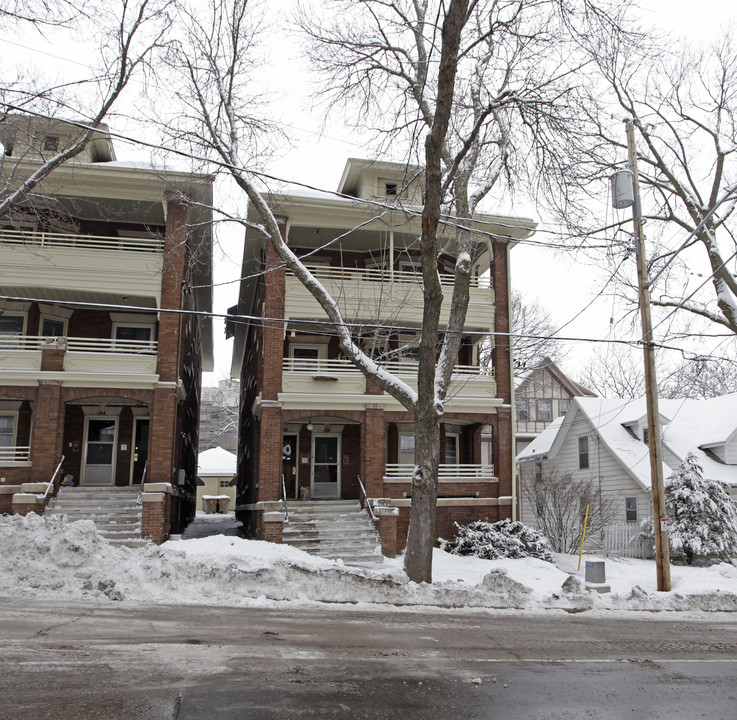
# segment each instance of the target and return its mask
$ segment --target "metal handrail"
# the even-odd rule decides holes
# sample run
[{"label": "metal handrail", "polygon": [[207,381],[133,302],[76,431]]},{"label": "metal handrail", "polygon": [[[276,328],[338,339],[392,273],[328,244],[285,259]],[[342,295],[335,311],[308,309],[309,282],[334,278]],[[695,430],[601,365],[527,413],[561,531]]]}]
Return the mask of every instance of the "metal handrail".
[{"label": "metal handrail", "polygon": [[137,495],[136,505],[142,505],[141,498],[143,491],[147,473],[148,459],[147,459],[144,465],[143,474],[142,472],[140,487],[138,497]]},{"label": "metal handrail", "polygon": [[285,518],[284,522],[287,523],[289,522],[289,515],[287,497],[286,489],[285,480],[284,474],[282,474],[282,487],[284,504],[285,514]]},{"label": "metal handrail", "polygon": [[360,474],[357,474],[357,477],[360,488],[363,495],[372,521],[376,522],[376,517],[373,511],[364,486],[360,477]]},{"label": "metal handrail", "polygon": [[41,495],[36,496],[40,501],[45,502],[48,496],[49,492],[54,486],[55,481],[61,469],[63,463],[66,457],[63,454],[60,461],[57,466],[55,471],[52,476],[51,480],[47,485],[45,492]]}]

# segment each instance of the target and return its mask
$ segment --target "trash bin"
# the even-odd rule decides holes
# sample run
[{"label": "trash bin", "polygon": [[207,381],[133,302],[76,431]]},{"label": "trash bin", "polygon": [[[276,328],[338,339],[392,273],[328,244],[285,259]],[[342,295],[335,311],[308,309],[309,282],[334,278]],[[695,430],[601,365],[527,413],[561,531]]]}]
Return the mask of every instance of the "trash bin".
[{"label": "trash bin", "polygon": [[587,560],[585,564],[585,581],[588,583],[593,583],[600,584],[605,583],[605,562],[602,560]]}]

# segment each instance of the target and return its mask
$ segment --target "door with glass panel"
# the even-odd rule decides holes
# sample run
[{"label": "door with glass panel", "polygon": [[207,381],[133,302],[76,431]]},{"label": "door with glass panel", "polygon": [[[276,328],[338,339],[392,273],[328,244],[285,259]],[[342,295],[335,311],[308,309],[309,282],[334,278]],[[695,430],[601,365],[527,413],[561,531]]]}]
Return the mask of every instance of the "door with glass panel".
[{"label": "door with glass panel", "polygon": [[340,498],[340,435],[321,434],[313,436],[312,491],[312,498]]},{"label": "door with glass panel", "polygon": [[87,420],[83,475],[82,484],[89,486],[105,486],[114,484],[115,461],[115,448],[117,433],[117,418],[99,417],[89,417]]}]

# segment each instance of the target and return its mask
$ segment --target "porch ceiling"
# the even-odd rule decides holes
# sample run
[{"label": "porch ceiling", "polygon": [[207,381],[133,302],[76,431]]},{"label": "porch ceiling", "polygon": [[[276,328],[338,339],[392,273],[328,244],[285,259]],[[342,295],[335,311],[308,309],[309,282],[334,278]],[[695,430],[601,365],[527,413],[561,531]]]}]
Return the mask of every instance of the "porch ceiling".
[{"label": "porch ceiling", "polygon": [[38,287],[26,287],[20,286],[12,287],[2,286],[0,290],[1,295],[12,297],[43,300],[52,303],[88,303],[104,305],[117,305],[129,307],[145,307],[153,309],[157,308],[156,298],[151,297],[119,294],[113,293],[101,293],[89,292],[82,289],[69,289]]}]

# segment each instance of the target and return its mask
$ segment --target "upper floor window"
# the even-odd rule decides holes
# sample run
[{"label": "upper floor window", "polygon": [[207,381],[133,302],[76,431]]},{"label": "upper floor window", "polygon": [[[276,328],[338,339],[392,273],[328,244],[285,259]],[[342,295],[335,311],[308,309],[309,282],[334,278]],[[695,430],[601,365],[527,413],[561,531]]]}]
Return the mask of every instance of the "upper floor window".
[{"label": "upper floor window", "polygon": [[459,433],[445,433],[445,464],[455,465],[459,464]]},{"label": "upper floor window", "polygon": [[537,400],[537,421],[548,421],[552,420],[551,404],[551,400]]},{"label": "upper floor window", "polygon": [[321,356],[321,346],[317,345],[298,345],[292,344],[290,347],[290,356],[293,360],[293,366],[295,370],[314,370],[316,367]]},{"label": "upper floor window", "polygon": [[140,341],[149,342],[153,340],[154,330],[154,326],[146,324],[132,324],[116,323],[114,327],[114,339],[122,341]]},{"label": "upper floor window", "polygon": [[21,336],[24,334],[25,322],[25,315],[14,315],[2,314],[0,317],[0,335],[11,336]]},{"label": "upper floor window", "polygon": [[559,399],[559,416],[564,416],[568,412],[570,401],[567,399]]},{"label": "upper floor window", "polygon": [[648,428],[643,428],[643,442],[647,445],[649,445],[649,432]]},{"label": "upper floor window", "polygon": [[6,448],[15,446],[16,420],[16,413],[0,412],[0,448]]},{"label": "upper floor window", "polygon": [[626,522],[638,522],[637,497],[625,497],[625,508]]},{"label": "upper floor window", "polygon": [[46,337],[62,337],[66,335],[66,320],[62,318],[55,318],[43,317],[41,321],[41,336]]},{"label": "upper floor window", "polygon": [[527,399],[519,399],[519,397],[516,401],[517,419],[520,421],[529,421],[529,416],[528,403]]},{"label": "upper floor window", "polygon": [[400,464],[413,464],[415,461],[415,437],[414,433],[400,433],[399,438],[399,460]]},{"label": "upper floor window", "polygon": [[60,140],[59,136],[55,135],[48,135],[44,137],[43,146],[43,151],[57,152],[59,148],[59,144]]},{"label": "upper floor window", "polygon": [[589,469],[589,460],[588,437],[589,436],[585,435],[578,438],[579,469]]},{"label": "upper floor window", "polygon": [[385,196],[396,196],[398,188],[397,183],[393,182],[384,182]]}]

